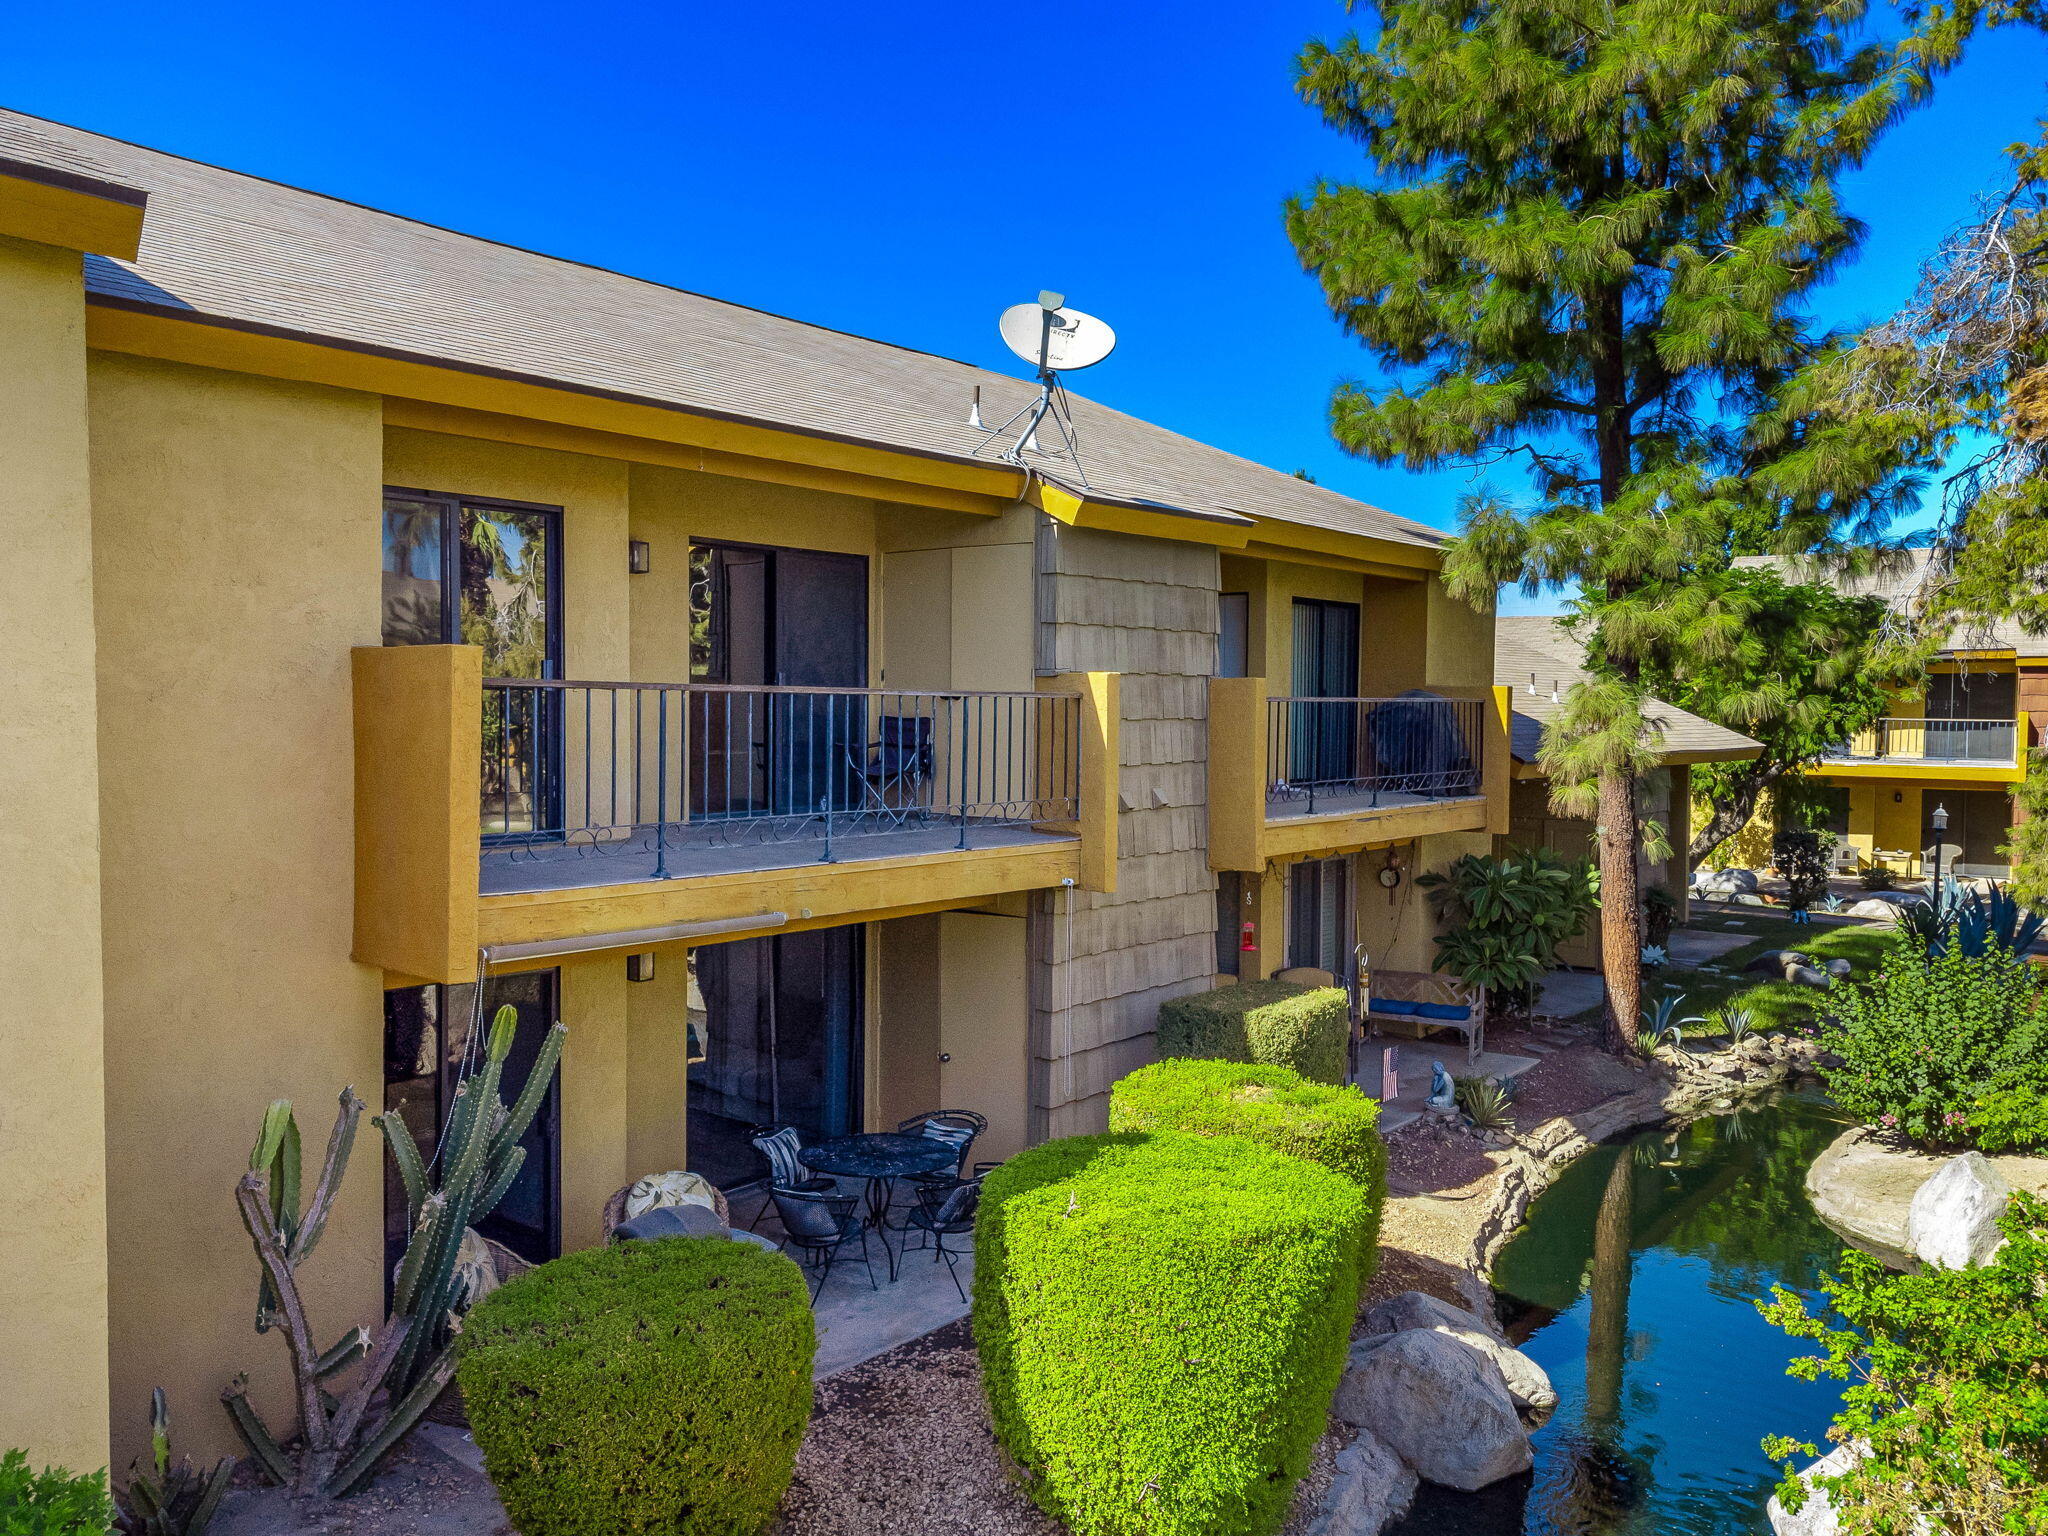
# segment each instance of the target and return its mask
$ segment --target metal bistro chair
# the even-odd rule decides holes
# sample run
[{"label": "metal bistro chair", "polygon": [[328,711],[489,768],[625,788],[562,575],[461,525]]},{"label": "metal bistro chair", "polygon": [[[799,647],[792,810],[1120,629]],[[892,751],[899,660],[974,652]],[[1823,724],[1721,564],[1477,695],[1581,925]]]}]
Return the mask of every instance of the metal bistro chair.
[{"label": "metal bistro chair", "polygon": [[921,1185],[916,1189],[917,1205],[909,1212],[907,1225],[930,1236],[935,1253],[934,1264],[943,1260],[963,1302],[969,1300],[956,1270],[961,1251],[947,1247],[946,1239],[950,1236],[972,1237],[982,1191],[981,1176],[968,1179],[957,1179],[941,1185]]},{"label": "metal bistro chair", "polygon": [[764,1198],[749,1225],[749,1232],[756,1230],[761,1219],[771,1205],[773,1192],[778,1189],[807,1194],[827,1194],[835,1192],[838,1186],[835,1180],[811,1173],[801,1159],[801,1143],[797,1131],[791,1125],[774,1128],[756,1126],[750,1136],[751,1143],[770,1164],[769,1198]]},{"label": "metal bistro chair", "polygon": [[869,1273],[871,1289],[877,1289],[867,1243],[868,1221],[856,1211],[861,1197],[771,1187],[770,1195],[785,1230],[785,1245],[802,1250],[806,1266],[816,1269],[817,1279],[810,1293],[814,1304],[828,1278],[841,1246],[858,1237],[863,1261]]},{"label": "metal bistro chair", "polygon": [[898,827],[914,816],[923,820],[926,810],[918,791],[933,778],[933,719],[927,716],[880,715],[877,740],[870,748],[864,740],[848,746],[847,760],[861,787],[861,813],[875,813]]},{"label": "metal bistro chair", "polygon": [[975,1111],[939,1110],[923,1113],[900,1122],[897,1128],[899,1134],[948,1143],[957,1146],[958,1152],[953,1168],[908,1175],[905,1181],[916,1187],[948,1186],[965,1176],[970,1154],[975,1141],[987,1128],[987,1118]]}]

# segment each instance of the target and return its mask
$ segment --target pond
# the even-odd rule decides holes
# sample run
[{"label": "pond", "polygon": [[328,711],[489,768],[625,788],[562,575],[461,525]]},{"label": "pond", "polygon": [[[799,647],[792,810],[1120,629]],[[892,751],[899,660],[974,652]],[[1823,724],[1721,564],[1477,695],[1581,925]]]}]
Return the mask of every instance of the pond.
[{"label": "pond", "polygon": [[1469,1495],[1424,1484],[1412,1510],[1387,1536],[1753,1536],[1770,1531],[1764,1508],[1779,1475],[1758,1448],[1768,1432],[1820,1442],[1839,1402],[1839,1383],[1804,1383],[1784,1374],[1798,1347],[1759,1316],[1751,1302],[1775,1283],[1812,1294],[1820,1272],[1837,1267],[1842,1244],[1814,1215],[1803,1191],[1804,1172],[1847,1121],[1816,1095],[1789,1092],[1738,1111],[1599,1147],[1570,1166],[1531,1207],[1525,1226],[1502,1252],[1492,1277],[1510,1338],[1550,1373],[1561,1406],[1534,1438],[1534,1471]]}]

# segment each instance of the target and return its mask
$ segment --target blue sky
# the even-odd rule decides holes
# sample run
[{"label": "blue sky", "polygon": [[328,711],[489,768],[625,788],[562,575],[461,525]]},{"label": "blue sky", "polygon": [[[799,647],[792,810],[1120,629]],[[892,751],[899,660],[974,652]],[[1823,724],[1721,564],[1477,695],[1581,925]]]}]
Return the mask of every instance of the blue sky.
[{"label": "blue sky", "polygon": [[[11,44],[0,56],[0,104],[487,236],[997,368],[1017,368],[993,331],[999,309],[1050,286],[1118,328],[1118,353],[1074,383],[1103,402],[1424,521],[1448,527],[1473,473],[1416,475],[1350,460],[1328,440],[1323,409],[1333,380],[1368,369],[1297,267],[1279,221],[1282,198],[1320,175],[1354,175],[1358,157],[1293,97],[1290,60],[1306,37],[1344,31],[1348,17],[1330,0],[967,6],[910,0],[874,7],[700,4],[250,6],[168,8],[102,0],[90,7],[6,7]],[[2048,40],[2016,32],[1992,37],[1848,186],[1849,205],[1872,225],[1864,256],[1825,296],[1825,317],[1838,323],[1882,313],[1910,291],[1917,262],[2001,174],[2000,151],[2045,111]],[[1523,489],[1514,472],[1493,471],[1503,491]]]}]

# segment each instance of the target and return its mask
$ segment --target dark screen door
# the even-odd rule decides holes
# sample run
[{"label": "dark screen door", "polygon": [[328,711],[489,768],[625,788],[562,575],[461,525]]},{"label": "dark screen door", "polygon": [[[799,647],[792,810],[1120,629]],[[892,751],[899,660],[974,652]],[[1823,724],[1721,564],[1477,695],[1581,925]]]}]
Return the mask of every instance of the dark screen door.
[{"label": "dark screen door", "polygon": [[[1309,599],[1293,600],[1293,694],[1300,699],[1349,700],[1357,693],[1360,611],[1356,604]],[[1358,713],[1350,704],[1298,704],[1291,707],[1289,773],[1296,782],[1319,783],[1357,778]]]},{"label": "dark screen door", "polygon": [[863,688],[867,672],[868,569],[864,556],[701,542],[691,547],[692,680],[733,685],[739,693],[698,695],[691,712],[692,814],[697,816],[791,814],[846,810],[858,802],[856,765],[867,737],[866,700],[857,694],[776,695],[750,691],[768,685],[790,689]]}]

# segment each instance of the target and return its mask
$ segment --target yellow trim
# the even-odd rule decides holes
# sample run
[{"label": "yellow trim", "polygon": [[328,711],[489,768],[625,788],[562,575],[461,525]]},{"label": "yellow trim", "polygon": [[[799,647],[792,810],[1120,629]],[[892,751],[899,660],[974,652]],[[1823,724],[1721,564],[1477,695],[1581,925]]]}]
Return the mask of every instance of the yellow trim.
[{"label": "yellow trim", "polygon": [[358,647],[352,651],[356,812],[353,958],[366,964],[438,981],[458,980],[475,971],[480,765],[477,722],[482,719],[482,650],[472,645]]},{"label": "yellow trim", "polygon": [[1113,894],[1117,877],[1120,745],[1120,676],[1114,673],[1086,672],[1048,675],[1037,680],[1040,690],[1079,693],[1081,700],[1078,806],[1082,851],[1079,884],[1086,890]]},{"label": "yellow trim", "polygon": [[688,444],[756,458],[782,460],[913,484],[963,490],[1015,502],[1022,490],[1022,472],[1013,466],[967,463],[713,417],[676,407],[633,401],[297,338],[276,336],[198,320],[172,318],[96,303],[87,305],[87,340],[90,347],[269,377],[289,379],[664,442]]},{"label": "yellow trim", "polygon": [[832,469],[413,400],[389,398],[383,411],[386,425],[704,472],[731,477],[994,517],[1014,503],[1014,498],[929,486]]},{"label": "yellow trim", "polygon": [[1930,663],[1927,670],[1934,674],[1949,674],[1958,672],[1968,666],[1975,670],[1987,670],[1992,675],[1999,675],[2011,668],[2004,666],[1987,669],[1983,667],[1983,663],[2015,663],[2016,655],[2012,648],[1957,651],[1944,652],[1944,656],[1951,659],[1938,660]]},{"label": "yellow trim", "polygon": [[1490,830],[1489,801],[1477,796],[1459,800],[1385,808],[1348,814],[1289,818],[1264,823],[1261,842],[1266,859],[1275,860],[1324,857],[1383,844],[1449,832]]},{"label": "yellow trim", "polygon": [[[767,911],[788,912],[792,921],[774,930],[853,923],[961,905],[1001,894],[1054,887],[1083,875],[1082,842],[1073,840],[880,859],[814,864],[773,870],[483,897],[478,903],[478,943],[492,944],[572,937],[675,923],[741,917]],[[749,936],[738,931],[720,937],[719,942]]]},{"label": "yellow trim", "polygon": [[141,204],[0,171],[0,234],[130,261],[138,255],[145,211]]},{"label": "yellow trim", "polygon": [[1311,526],[1253,513],[1253,539],[1285,549],[1307,551],[1429,573],[1441,569],[1442,549],[1371,536]]},{"label": "yellow trim", "polygon": [[1976,785],[2017,783],[2025,778],[2024,764],[1961,765],[1950,763],[1846,763],[1822,762],[1804,771],[1810,777],[1848,782],[1890,782],[1923,787],[1936,784],[1951,784],[1961,788]]},{"label": "yellow trim", "polygon": [[1249,531],[1249,524],[1221,521],[1201,516],[1136,508],[1084,498],[1060,486],[1040,479],[1034,479],[1027,499],[1058,521],[1073,526],[1238,549],[1244,547]]}]

